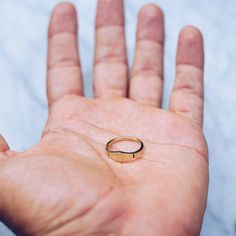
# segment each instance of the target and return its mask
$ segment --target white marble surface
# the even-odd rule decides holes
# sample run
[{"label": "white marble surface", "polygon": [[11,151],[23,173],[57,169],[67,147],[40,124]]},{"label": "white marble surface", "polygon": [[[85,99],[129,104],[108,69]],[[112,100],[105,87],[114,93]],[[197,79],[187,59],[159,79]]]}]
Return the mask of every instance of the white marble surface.
[{"label": "white marble surface", "polygon": [[[236,49],[235,45],[236,33],[236,0],[208,0],[204,1],[194,0],[153,0],[163,8],[166,16],[167,36],[165,65],[166,69],[165,104],[167,104],[170,91],[174,78],[174,64],[176,43],[178,32],[185,24],[194,24],[201,29],[204,35],[206,48],[206,96],[205,119],[205,132],[208,140],[210,152],[210,189],[207,209],[201,235],[206,236],[231,236],[236,235],[236,144],[236,110],[236,77]],[[0,131],[6,138],[13,149],[22,150],[38,142],[47,114],[47,106],[45,92],[46,34],[50,11],[58,0],[20,0],[0,0],[0,127]],[[73,1],[78,8],[80,24],[80,43],[82,62],[85,78],[86,91],[87,95],[91,96],[93,46],[95,6],[96,0],[79,0]],[[127,38],[130,62],[133,56],[136,16],[138,8],[149,1],[143,0],[126,0]],[[7,230],[0,226],[0,235],[6,236],[11,235]]]}]

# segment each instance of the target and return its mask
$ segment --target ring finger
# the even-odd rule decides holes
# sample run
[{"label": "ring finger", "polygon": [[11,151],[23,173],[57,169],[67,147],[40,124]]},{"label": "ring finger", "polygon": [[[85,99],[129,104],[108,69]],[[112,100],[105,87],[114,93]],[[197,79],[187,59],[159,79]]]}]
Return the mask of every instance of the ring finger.
[{"label": "ring finger", "polygon": [[142,8],[139,14],[138,21],[137,38],[137,42],[134,63],[131,76],[130,87],[129,95],[131,99],[144,104],[156,106],[160,107],[161,105],[162,92],[163,76],[163,55],[164,33],[164,20],[163,14],[160,8],[153,4],[148,4]]}]

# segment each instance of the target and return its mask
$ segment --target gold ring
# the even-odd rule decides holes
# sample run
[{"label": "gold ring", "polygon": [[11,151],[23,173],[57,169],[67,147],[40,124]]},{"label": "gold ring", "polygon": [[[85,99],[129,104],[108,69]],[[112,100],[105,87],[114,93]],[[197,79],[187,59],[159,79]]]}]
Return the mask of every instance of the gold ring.
[{"label": "gold ring", "polygon": [[[124,136],[120,136],[109,141],[106,145],[106,150],[109,157],[114,160],[121,163],[124,162],[128,162],[138,158],[141,157],[141,154],[143,150],[144,146],[143,142],[137,138],[133,137]],[[110,147],[115,143],[119,142],[121,141],[129,141],[138,143],[141,146],[135,151],[130,152],[120,151],[116,151],[110,150]]]}]

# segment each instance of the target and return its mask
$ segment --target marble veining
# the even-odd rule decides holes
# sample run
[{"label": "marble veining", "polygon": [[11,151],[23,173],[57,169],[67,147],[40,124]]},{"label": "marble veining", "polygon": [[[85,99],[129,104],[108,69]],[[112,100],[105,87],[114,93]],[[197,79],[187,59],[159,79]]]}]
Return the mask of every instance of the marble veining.
[{"label": "marble veining", "polygon": [[[236,127],[235,123],[236,117],[236,96],[235,92],[236,86],[236,49],[235,45],[236,29],[234,25],[236,21],[236,0],[223,1],[219,0],[209,0],[205,1],[193,0],[152,0],[162,7],[165,12],[166,34],[167,38],[165,48],[166,55],[165,60],[165,88],[164,107],[167,108],[168,98],[174,81],[175,65],[175,54],[178,32],[185,25],[192,24],[200,28],[204,34],[206,54],[206,69],[205,74],[206,86],[205,127],[205,131],[209,146],[210,160],[210,185],[207,209],[202,229],[201,236],[231,236],[236,235],[235,225],[236,219],[236,160],[235,156],[236,150]],[[58,0],[42,0],[38,1],[32,0],[0,0],[0,7],[0,127],[0,131],[6,138],[13,149],[18,150],[23,150],[38,142],[42,129],[47,118],[47,106],[45,88],[46,69],[47,28],[50,12]],[[96,4],[94,0],[77,0],[72,2],[78,7],[80,30],[80,48],[87,96],[92,96],[92,73],[94,38],[94,24]],[[127,27],[127,45],[129,53],[129,62],[133,62],[136,16],[138,8],[149,1],[145,0],[134,1],[125,0]],[[13,235],[4,226],[0,226],[0,235],[6,236]]]}]

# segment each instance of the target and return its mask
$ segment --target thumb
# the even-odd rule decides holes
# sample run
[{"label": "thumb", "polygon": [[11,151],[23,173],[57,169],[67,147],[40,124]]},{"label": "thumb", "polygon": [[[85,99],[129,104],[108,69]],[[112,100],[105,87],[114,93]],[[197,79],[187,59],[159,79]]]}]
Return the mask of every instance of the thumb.
[{"label": "thumb", "polygon": [[9,147],[7,143],[4,138],[0,135],[0,154],[1,152],[5,152],[10,149],[9,148]]}]

